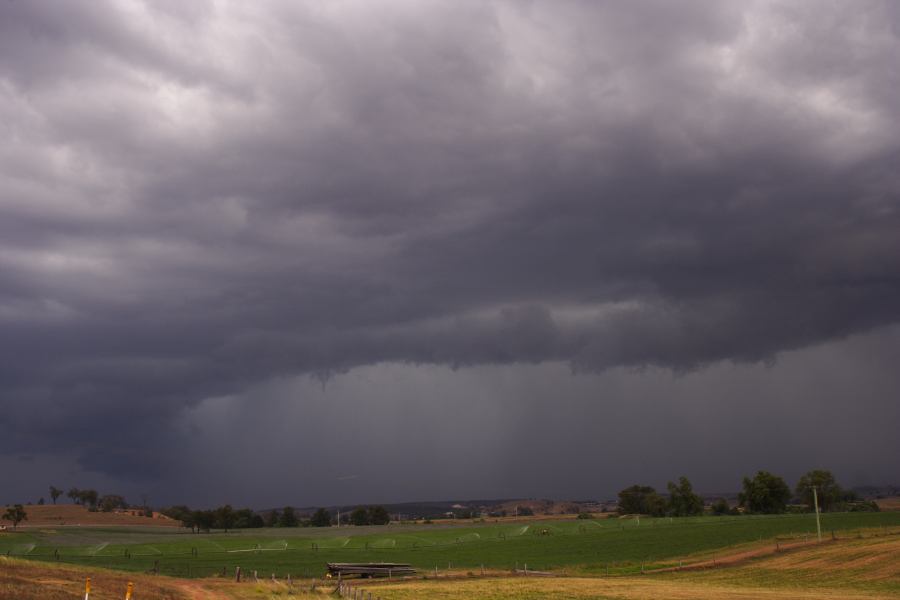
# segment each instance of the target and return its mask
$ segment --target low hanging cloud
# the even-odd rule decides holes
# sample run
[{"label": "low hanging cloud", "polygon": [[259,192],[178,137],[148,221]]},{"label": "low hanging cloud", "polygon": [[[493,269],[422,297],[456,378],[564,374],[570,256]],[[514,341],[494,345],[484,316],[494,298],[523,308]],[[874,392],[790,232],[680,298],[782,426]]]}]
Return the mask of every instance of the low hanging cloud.
[{"label": "low hanging cloud", "polygon": [[[564,361],[580,372],[653,365],[684,372],[722,361],[772,361],[782,352],[885,327],[900,320],[900,68],[900,8],[888,1],[832,5],[767,2],[398,2],[0,2],[0,337],[0,390],[5,414],[0,423],[0,448],[26,453],[76,444],[85,466],[124,472],[104,454],[126,440],[149,444],[190,406],[278,376],[323,375],[385,362],[463,366]],[[144,476],[153,472],[152,460],[125,452],[115,458]],[[114,433],[95,437],[98,418]]]}]

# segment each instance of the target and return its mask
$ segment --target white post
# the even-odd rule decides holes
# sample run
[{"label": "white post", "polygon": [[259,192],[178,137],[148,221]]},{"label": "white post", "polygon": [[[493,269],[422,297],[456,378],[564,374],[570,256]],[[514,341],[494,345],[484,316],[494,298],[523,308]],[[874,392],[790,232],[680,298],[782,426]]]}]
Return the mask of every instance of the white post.
[{"label": "white post", "polygon": [[818,542],[822,542],[821,531],[820,516],[818,503],[817,498],[817,490],[815,486],[813,486],[814,503],[816,516],[817,532]]}]

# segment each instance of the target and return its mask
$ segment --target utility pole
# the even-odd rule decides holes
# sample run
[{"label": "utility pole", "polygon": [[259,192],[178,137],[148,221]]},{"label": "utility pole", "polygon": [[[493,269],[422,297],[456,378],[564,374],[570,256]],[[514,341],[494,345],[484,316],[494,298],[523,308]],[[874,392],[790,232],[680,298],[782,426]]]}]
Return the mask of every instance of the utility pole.
[{"label": "utility pole", "polygon": [[814,497],[814,503],[816,518],[817,531],[817,535],[818,543],[822,541],[821,529],[819,508],[817,498],[817,490],[815,486],[812,486],[813,493]]},{"label": "utility pole", "polygon": [[341,517],[340,509],[338,507],[337,512],[337,525],[338,529],[340,527]]}]

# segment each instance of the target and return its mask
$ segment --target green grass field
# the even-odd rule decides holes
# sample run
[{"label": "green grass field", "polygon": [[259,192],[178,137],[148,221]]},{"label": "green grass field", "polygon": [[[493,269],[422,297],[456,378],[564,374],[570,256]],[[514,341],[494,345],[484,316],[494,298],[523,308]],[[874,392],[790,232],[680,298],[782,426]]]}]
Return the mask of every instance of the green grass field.
[{"label": "green grass field", "polygon": [[[0,553],[16,557],[146,572],[158,565],[160,573],[186,577],[208,576],[239,565],[245,571],[301,577],[323,575],[326,562],[384,561],[409,562],[423,571],[452,569],[510,569],[527,565],[532,570],[560,570],[581,574],[634,573],[643,562],[647,568],[677,564],[678,558],[777,537],[815,535],[815,518],[811,515],[704,517],[693,518],[624,520],[612,519],[466,525],[462,526],[396,525],[382,527],[307,529],[269,529],[195,535],[182,530],[115,528],[69,528],[30,530],[0,535]],[[822,516],[823,530],[829,538],[832,530],[847,538],[854,529],[900,526],[900,512],[827,514]]]}]

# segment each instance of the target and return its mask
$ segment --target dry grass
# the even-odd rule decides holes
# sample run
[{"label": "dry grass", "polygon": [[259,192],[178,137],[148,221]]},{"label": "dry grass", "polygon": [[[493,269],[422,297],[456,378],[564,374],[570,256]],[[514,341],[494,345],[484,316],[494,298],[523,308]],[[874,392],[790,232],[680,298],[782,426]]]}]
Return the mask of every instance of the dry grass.
[{"label": "dry grass", "polygon": [[[19,524],[19,528],[33,528],[38,527],[47,528],[67,526],[153,526],[180,527],[180,522],[161,515],[153,518],[128,514],[97,512],[88,511],[84,506],[67,504],[55,505],[29,505],[24,507],[27,514],[27,520]],[[12,526],[11,522],[0,519],[0,525]]]},{"label": "dry grass", "polygon": [[714,584],[740,585],[761,588],[775,587],[855,590],[889,594],[893,597],[900,598],[900,537],[892,535],[881,537],[814,544],[758,560],[751,561],[735,569],[710,570],[690,575],[691,580]]},{"label": "dry grass", "polygon": [[297,581],[290,591],[284,581],[273,582],[265,581],[236,584],[231,581],[213,578],[209,579],[190,580],[148,575],[131,574],[101,569],[43,563],[0,557],[0,600],[83,600],[85,577],[91,577],[91,600],[119,600],[124,597],[128,582],[134,582],[134,600],[243,600],[248,599],[321,600],[334,590],[334,585],[320,586],[316,593],[310,593],[311,581]]},{"label": "dry grass", "polygon": [[885,498],[877,499],[876,502],[882,511],[900,511],[900,496],[893,496]]},{"label": "dry grass", "polygon": [[83,599],[85,578],[90,575],[92,584],[91,600],[118,600],[124,597],[127,584],[130,580],[135,583],[135,598],[152,598],[156,600],[187,600],[191,597],[182,592],[177,580],[170,580],[166,578],[122,573],[98,569],[87,570],[83,568],[63,565],[59,566],[4,558],[0,556],[0,600],[62,600]]},{"label": "dry grass", "polygon": [[[785,552],[763,556],[748,556],[746,548],[736,549],[735,555],[743,558],[731,564],[723,554],[723,563],[732,565],[714,569],[663,573],[641,576],[601,578],[577,577],[526,577],[495,572],[482,579],[460,571],[454,579],[419,579],[389,582],[358,582],[362,589],[384,600],[464,598],[475,600],[534,600],[548,598],[567,600],[600,599],[641,600],[645,599],[764,600],[811,600],[815,598],[857,600],[900,600],[900,535],[885,535],[881,537],[842,540],[815,545],[802,545]],[[127,581],[135,581],[135,600],[227,600],[272,599],[321,600],[332,592],[334,584],[320,586],[316,593],[310,593],[310,581],[297,581],[291,594],[284,582],[235,583],[220,579],[185,580],[32,562],[0,558],[0,600],[65,600],[82,598],[84,575],[90,574],[93,584],[92,600],[110,600],[123,597]]]},{"label": "dry grass", "polygon": [[900,537],[888,535],[883,537],[799,545],[786,552],[762,556],[743,549],[732,557],[723,556],[719,568],[629,577],[595,578],[574,577],[544,578],[509,577],[419,581],[372,585],[373,592],[385,600],[464,598],[483,600],[534,599],[547,597],[576,600],[592,598],[643,599],[669,598],[674,599],[739,600],[755,598],[770,598],[774,600],[810,599],[814,598],[877,599],[900,599]]},{"label": "dry grass", "polygon": [[764,589],[726,585],[712,585],[702,582],[660,580],[649,577],[609,578],[537,578],[511,578],[416,582],[373,586],[372,593],[386,600],[441,599],[462,598],[477,600],[535,600],[549,598],[564,600],[608,599],[648,600],[666,599],[679,600],[742,600],[761,599],[784,600],[810,600],[820,598],[841,598],[847,600],[878,600],[897,599],[897,595],[839,590]]}]

